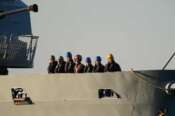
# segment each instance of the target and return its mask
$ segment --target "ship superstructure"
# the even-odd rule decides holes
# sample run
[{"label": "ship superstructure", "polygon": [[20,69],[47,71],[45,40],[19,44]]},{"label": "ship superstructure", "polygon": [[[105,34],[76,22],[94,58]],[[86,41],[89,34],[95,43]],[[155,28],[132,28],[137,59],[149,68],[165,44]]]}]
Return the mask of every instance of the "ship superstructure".
[{"label": "ship superstructure", "polygon": [[0,2],[0,49],[0,66],[4,68],[32,68],[33,66],[33,61],[35,54],[36,48],[37,46],[38,36],[34,36],[32,32],[31,25],[30,15],[29,12],[31,11],[38,12],[38,7],[36,4],[29,6],[28,6],[23,2],[19,0],[3,0],[1,1]]}]

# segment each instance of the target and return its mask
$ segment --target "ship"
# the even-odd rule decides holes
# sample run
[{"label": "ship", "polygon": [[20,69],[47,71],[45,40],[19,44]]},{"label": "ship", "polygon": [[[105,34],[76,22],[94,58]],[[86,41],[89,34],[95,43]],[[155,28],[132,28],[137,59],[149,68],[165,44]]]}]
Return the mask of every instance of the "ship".
[{"label": "ship", "polygon": [[[0,41],[0,108],[1,114],[7,116],[58,116],[160,116],[162,112],[167,116],[174,116],[175,114],[174,108],[175,100],[175,70],[166,70],[166,67],[175,55],[174,52],[172,56],[161,70],[134,70],[109,73],[73,74],[35,74],[13,75],[8,75],[8,68],[33,68],[33,63],[36,51],[39,36],[33,35],[32,31],[30,15],[30,11],[38,12],[38,7],[36,4],[32,5],[28,5],[20,0],[0,0],[0,33],[1,31]],[[16,22],[13,21],[14,17]]]}]

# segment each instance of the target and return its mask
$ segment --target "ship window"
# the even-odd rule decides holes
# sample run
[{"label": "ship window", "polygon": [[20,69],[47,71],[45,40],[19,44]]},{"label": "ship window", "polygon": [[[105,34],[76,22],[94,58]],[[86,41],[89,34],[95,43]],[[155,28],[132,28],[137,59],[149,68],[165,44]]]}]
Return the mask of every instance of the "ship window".
[{"label": "ship window", "polygon": [[99,98],[112,97],[121,98],[121,96],[115,91],[111,89],[99,89],[98,92],[98,96]]}]

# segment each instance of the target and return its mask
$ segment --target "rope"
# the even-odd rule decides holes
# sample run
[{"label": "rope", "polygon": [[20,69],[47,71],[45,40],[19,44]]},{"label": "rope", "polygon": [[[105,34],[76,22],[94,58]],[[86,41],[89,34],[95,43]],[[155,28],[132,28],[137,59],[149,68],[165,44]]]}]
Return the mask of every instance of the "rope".
[{"label": "rope", "polygon": [[174,56],[175,58],[175,51],[172,55],[163,67],[162,70],[166,70],[165,69],[171,61],[173,58]]}]

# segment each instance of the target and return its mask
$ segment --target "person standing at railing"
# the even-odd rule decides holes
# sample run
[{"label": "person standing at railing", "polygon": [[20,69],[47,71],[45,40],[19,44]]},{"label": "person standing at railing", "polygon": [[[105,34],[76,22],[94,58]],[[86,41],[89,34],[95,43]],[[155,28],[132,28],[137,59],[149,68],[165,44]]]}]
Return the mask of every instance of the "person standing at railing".
[{"label": "person standing at railing", "polygon": [[65,66],[65,73],[74,73],[74,68],[75,64],[72,58],[72,53],[71,52],[67,52],[66,54],[67,60]]},{"label": "person standing at railing", "polygon": [[74,72],[77,73],[84,73],[84,68],[85,66],[81,63],[82,59],[82,56],[78,54],[77,56],[76,54],[74,61],[75,59],[75,63]]},{"label": "person standing at railing", "polygon": [[106,65],[105,66],[105,72],[112,72],[121,71],[121,68],[119,64],[115,62],[114,57],[112,54],[109,54],[107,57],[107,61],[108,61]]},{"label": "person standing at railing", "polygon": [[96,58],[95,65],[93,71],[93,72],[97,72],[101,73],[104,72],[104,66],[101,62],[102,60],[100,56],[97,56]]},{"label": "person standing at railing", "polygon": [[56,56],[52,55],[51,56],[48,68],[48,73],[55,73],[55,69],[58,63],[55,59],[55,57]]},{"label": "person standing at railing", "polygon": [[60,56],[58,60],[58,65],[56,67],[55,72],[58,73],[65,73],[65,66],[66,62],[64,60],[63,56]]},{"label": "person standing at railing", "polygon": [[87,57],[86,60],[86,64],[84,70],[85,73],[91,73],[93,71],[93,67],[92,62],[90,57]]}]

